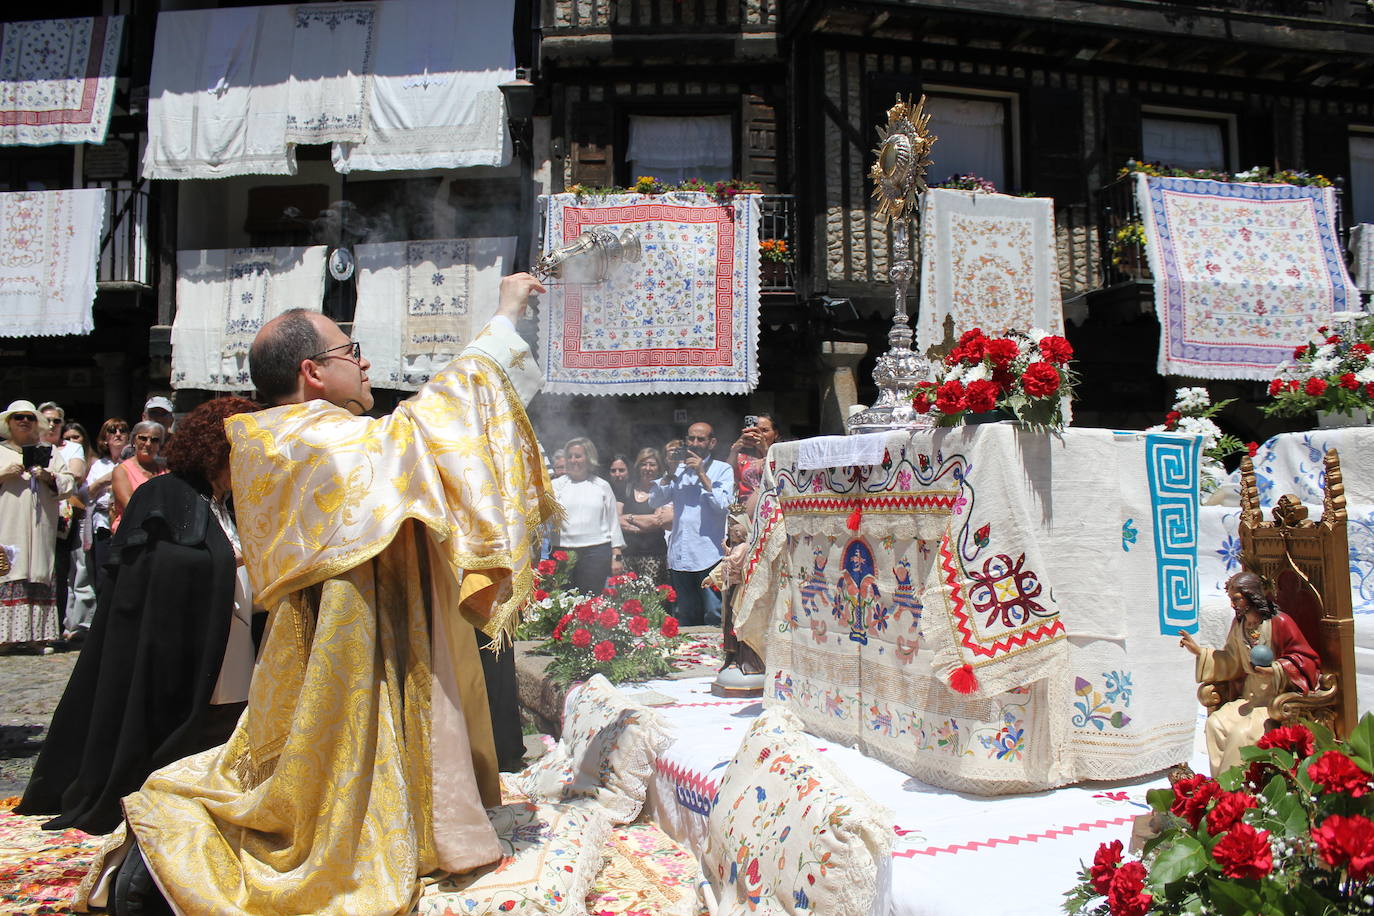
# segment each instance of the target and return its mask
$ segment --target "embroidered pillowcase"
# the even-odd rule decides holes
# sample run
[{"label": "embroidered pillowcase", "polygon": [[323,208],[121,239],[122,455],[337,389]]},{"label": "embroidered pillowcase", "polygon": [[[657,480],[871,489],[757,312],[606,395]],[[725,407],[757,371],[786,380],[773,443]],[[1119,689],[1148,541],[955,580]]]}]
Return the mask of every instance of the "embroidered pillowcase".
[{"label": "embroidered pillowcase", "polygon": [[800,720],[784,707],[770,707],[757,719],[725,771],[710,819],[704,869],[718,896],[720,916],[749,912],[859,916],[869,913],[878,895],[880,875],[886,875],[893,841],[892,814],[865,795],[817,752],[803,732]]},{"label": "embroidered pillowcase", "polygon": [[596,916],[697,916],[702,911],[697,886],[700,876],[699,865],[694,855],[675,842],[655,824],[643,823],[612,828],[607,846],[604,867],[593,883],[586,899],[587,912]]},{"label": "embroidered pillowcase", "polygon": [[554,749],[520,773],[510,777],[507,785],[535,801],[589,805],[603,812],[613,824],[626,824],[636,819],[642,809],[655,760],[673,741],[672,733],[662,717],[650,709],[630,702],[598,673],[568,697],[561,739]]},{"label": "embroidered pillowcase", "polygon": [[426,888],[417,907],[420,916],[500,916],[507,913],[558,916],[585,916],[585,898],[603,863],[610,827],[603,815],[591,808],[524,803],[486,809],[502,847],[503,859],[495,863],[462,875],[451,875]]}]

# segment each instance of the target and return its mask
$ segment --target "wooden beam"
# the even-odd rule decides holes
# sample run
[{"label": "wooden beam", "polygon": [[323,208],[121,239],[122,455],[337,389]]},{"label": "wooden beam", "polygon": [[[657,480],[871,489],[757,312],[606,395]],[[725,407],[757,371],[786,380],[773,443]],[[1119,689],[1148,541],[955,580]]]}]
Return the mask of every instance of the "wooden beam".
[{"label": "wooden beam", "polygon": [[872,35],[886,24],[891,17],[890,11],[881,11],[874,15],[865,30],[865,34]]},{"label": "wooden beam", "polygon": [[1247,56],[1249,52],[1243,50],[1231,55],[1210,68],[1210,72],[1214,73],[1223,70],[1228,69],[1237,64]]},{"label": "wooden beam", "polygon": [[1003,42],[1001,47],[1005,50],[1011,50],[1020,46],[1033,36],[1036,31],[1032,28],[1023,28],[1012,38]]}]

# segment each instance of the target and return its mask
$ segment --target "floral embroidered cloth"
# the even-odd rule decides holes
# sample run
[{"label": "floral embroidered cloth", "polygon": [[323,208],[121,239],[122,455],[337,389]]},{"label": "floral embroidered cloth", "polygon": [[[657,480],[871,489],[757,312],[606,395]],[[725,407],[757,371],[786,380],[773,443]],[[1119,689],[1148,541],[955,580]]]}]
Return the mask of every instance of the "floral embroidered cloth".
[{"label": "floral embroidered cloth", "polygon": [[354,250],[358,275],[354,338],[360,342],[372,366],[368,373],[374,386],[413,391],[449,363],[487,322],[498,306],[500,278],[510,272],[516,239],[504,238],[429,240],[357,245]]},{"label": "floral embroidered cloth", "polygon": [[767,703],[793,708],[814,734],[848,743],[929,783],[978,792],[1030,791],[1090,778],[1123,778],[1153,771],[1183,757],[1196,704],[1187,665],[1180,666],[1173,634],[1196,626],[1197,505],[1197,437],[1072,429],[1059,436],[1026,433],[1007,423],[891,435],[880,464],[800,470],[801,443],[780,443],[769,452],[765,497],[760,500],[736,628],[742,638],[761,649],[768,666]]},{"label": "floral embroidered cloth", "polygon": [[327,5],[302,4],[292,7],[292,52],[290,77],[287,84],[286,137],[287,142],[316,144],[335,141],[362,142],[368,135],[366,89],[371,76],[378,11],[376,3],[332,3]]},{"label": "floral embroidered cloth", "polygon": [[172,384],[174,388],[198,388],[219,391],[250,391],[253,387],[248,364],[248,352],[255,335],[264,323],[282,312],[297,307],[320,310],[323,296],[325,246],[257,248],[181,251],[177,252],[177,310],[172,329]]},{"label": "floral embroidered cloth", "polygon": [[678,193],[655,196],[622,194],[580,199],[569,193],[548,198],[544,251],[572,242],[585,230],[601,227],[618,232],[629,227],[637,233],[643,250],[639,263],[621,265],[604,284],[554,282],[540,310],[540,346],[548,393],[607,395],[662,393],[747,393],[758,384],[757,346],[759,313],[758,202],[754,195],[739,195],[724,205],[704,193]]},{"label": "floral embroidered cloth", "polygon": [[116,68],[120,53],[124,16],[1,22],[4,37],[0,38],[0,145],[46,145],[58,143],[104,143],[115,90]]},{"label": "floral embroidered cloth", "polygon": [[94,329],[92,307],[95,298],[101,229],[106,207],[106,191],[102,189],[0,193],[0,336],[19,337],[88,334]]},{"label": "floral embroidered cloth", "polygon": [[605,861],[585,899],[587,913],[596,916],[706,916],[697,890],[701,870],[692,852],[678,845],[659,827],[650,823],[638,823],[612,828],[605,847]]},{"label": "floral embroidered cloth", "polygon": [[0,912],[25,916],[45,916],[70,913],[74,891],[91,866],[103,840],[74,829],[62,831],[44,831],[41,826],[49,817],[15,815],[12,809],[18,798],[0,800]]},{"label": "floral embroidered cloth", "polygon": [[1318,326],[1330,323],[1332,312],[1358,308],[1359,294],[1347,272],[1334,224],[1338,211],[1333,188],[1265,185],[1139,175],[1135,189],[1146,236],[1146,249],[1155,282],[1155,303],[1161,329],[1158,373],[1208,378],[1268,380],[1299,343],[1305,343]]},{"label": "floral embroidered cloth", "polygon": [[359,144],[336,143],[332,155],[337,171],[454,168],[482,165],[499,166],[509,162],[511,151],[500,85],[516,75],[510,27],[514,11],[511,0],[459,4],[448,0],[388,0],[379,11],[374,73],[366,90],[367,138]]},{"label": "floral embroidered cloth", "polygon": [[1046,198],[1023,198],[945,189],[931,189],[922,197],[920,306],[917,324],[918,349],[924,350],[944,340],[946,316],[952,316],[955,335],[976,327],[991,335],[1035,328],[1062,335],[1063,317],[1054,225],[1053,200]]}]

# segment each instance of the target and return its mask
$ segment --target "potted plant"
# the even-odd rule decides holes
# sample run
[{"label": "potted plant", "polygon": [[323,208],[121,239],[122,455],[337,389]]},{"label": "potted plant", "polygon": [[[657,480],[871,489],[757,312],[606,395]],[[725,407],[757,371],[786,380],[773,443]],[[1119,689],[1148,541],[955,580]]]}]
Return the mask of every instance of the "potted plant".
[{"label": "potted plant", "polygon": [[1109,251],[1112,264],[1135,280],[1146,278],[1150,273],[1145,260],[1145,235],[1143,224],[1138,220],[1131,220],[1118,228],[1109,238]]},{"label": "potted plant", "polygon": [[1323,326],[1305,343],[1296,347],[1292,358],[1280,367],[1278,375],[1270,382],[1268,392],[1273,400],[1262,408],[1268,416],[1291,417],[1316,412],[1321,426],[1364,425],[1369,421],[1369,411],[1374,405],[1374,317],[1361,312],[1337,312],[1332,316],[1336,327]]},{"label": "potted plant", "polygon": [[760,282],[762,287],[783,287],[787,285],[787,265],[791,260],[787,242],[782,239],[763,239],[760,243]]},{"label": "potted plant", "polygon": [[1174,404],[1162,424],[1151,427],[1146,431],[1161,431],[1190,433],[1202,436],[1200,494],[1205,497],[1215,491],[1227,476],[1222,462],[1230,456],[1248,451],[1253,457],[1259,446],[1255,443],[1244,443],[1235,435],[1223,432],[1213,419],[1235,399],[1226,399],[1213,404],[1207,389],[1202,386],[1176,389]]}]

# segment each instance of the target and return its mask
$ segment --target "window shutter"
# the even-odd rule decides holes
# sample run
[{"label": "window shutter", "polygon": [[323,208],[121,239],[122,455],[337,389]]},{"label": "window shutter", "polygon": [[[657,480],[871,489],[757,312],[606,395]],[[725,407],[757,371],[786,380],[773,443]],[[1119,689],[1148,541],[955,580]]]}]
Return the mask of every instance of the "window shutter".
[{"label": "window shutter", "polygon": [[569,122],[571,145],[571,183],[597,187],[611,186],[614,182],[614,164],[613,119],[611,105],[603,102],[579,102],[571,106]]},{"label": "window shutter", "polygon": [[1083,96],[1078,90],[1042,87],[1031,90],[1027,98],[1029,110],[1029,177],[1023,182],[1024,188],[1044,197],[1052,197],[1060,204],[1084,203],[1087,197],[1086,172],[1083,152]]},{"label": "window shutter", "polygon": [[757,182],[765,192],[776,192],[778,183],[777,152],[777,121],[775,109],[759,96],[746,94],[741,99],[741,140],[739,177],[744,181]]}]

